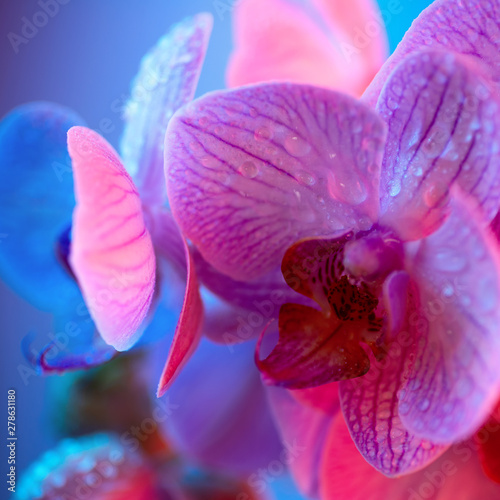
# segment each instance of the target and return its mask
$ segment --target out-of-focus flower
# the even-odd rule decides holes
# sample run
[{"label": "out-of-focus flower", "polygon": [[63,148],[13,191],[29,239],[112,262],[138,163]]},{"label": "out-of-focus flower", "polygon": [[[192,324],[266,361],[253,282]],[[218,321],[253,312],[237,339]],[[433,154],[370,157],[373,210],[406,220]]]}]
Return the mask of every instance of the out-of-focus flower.
[{"label": "out-of-focus flower", "polygon": [[[287,284],[302,295],[281,307],[279,317],[279,343],[265,360],[256,359],[267,381],[292,389],[303,389],[339,380],[340,404],[351,435],[366,461],[389,477],[415,472],[441,456],[451,444],[469,438],[489,417],[500,391],[500,313],[498,308],[500,289],[498,246],[488,227],[500,207],[500,126],[495,67],[491,71],[487,63],[498,62],[498,51],[492,52],[485,33],[496,43],[500,16],[499,2],[459,1],[439,1],[422,15],[380,74],[367,96],[377,96],[376,109],[330,90],[295,84],[263,84],[206,96],[181,109],[169,124],[165,148],[168,190],[173,215],[184,233],[218,274],[234,284],[235,295],[246,289],[249,297],[263,297],[281,268]],[[460,28],[468,26],[467,36],[477,41],[472,52]],[[452,15],[456,18],[451,26],[435,24]],[[434,36],[423,34],[434,26]]]},{"label": "out-of-focus flower", "polygon": [[234,347],[231,351],[224,346],[215,345],[205,340],[164,398],[156,400],[154,390],[164,362],[163,345],[152,349],[148,346],[121,355],[106,364],[89,370],[72,372],[50,379],[50,389],[47,406],[58,437],[75,437],[95,432],[114,432],[133,451],[141,449],[158,461],[179,455],[200,467],[245,478],[280,457],[283,451],[258,373],[253,361],[253,345],[249,343]]},{"label": "out-of-focus flower", "polygon": [[[168,121],[174,111],[193,98],[213,22],[209,14],[201,14],[176,25],[145,57],[135,81],[125,115],[126,125],[121,148],[128,173],[110,146],[95,133],[82,127],[71,130],[69,143],[74,162],[78,206],[71,222],[74,204],[73,181],[65,135],[70,127],[82,124],[82,120],[69,110],[50,103],[29,104],[13,111],[0,123],[0,164],[2,179],[2,211],[12,215],[1,219],[0,230],[8,235],[0,250],[0,269],[5,280],[35,305],[53,313],[65,339],[51,342],[34,360],[44,372],[99,364],[109,359],[115,351],[102,342],[101,338],[118,350],[130,348],[145,331],[150,338],[165,334],[174,323],[174,310],[185,281],[186,263],[183,241],[168,211],[163,173],[163,139]],[[201,303],[196,295],[191,303],[198,304],[199,313],[192,330],[197,334],[200,325]]]},{"label": "out-of-focus flower", "polygon": [[235,48],[228,67],[227,78],[230,87],[276,80],[298,83],[307,83],[342,91],[357,97],[364,91],[384,62],[388,54],[387,41],[384,24],[377,3],[372,0],[358,0],[347,2],[340,0],[308,0],[299,2],[291,0],[240,0],[234,7],[234,30]]},{"label": "out-of-focus flower", "polygon": [[75,439],[64,440],[53,450],[47,452],[29,468],[21,479],[15,498],[19,500],[37,499],[47,500],[91,498],[97,500],[171,500],[234,499],[239,495],[249,500],[255,500],[259,498],[248,485],[237,480],[204,472],[177,461],[160,462],[151,460],[145,455],[129,448],[113,434],[96,434]]}]

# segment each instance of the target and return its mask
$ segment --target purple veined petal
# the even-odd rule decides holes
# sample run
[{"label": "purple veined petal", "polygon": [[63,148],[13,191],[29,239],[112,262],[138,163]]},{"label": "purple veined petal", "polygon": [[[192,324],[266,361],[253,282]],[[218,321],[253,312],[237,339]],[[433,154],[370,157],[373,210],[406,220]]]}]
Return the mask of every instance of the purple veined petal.
[{"label": "purple veined petal", "polygon": [[414,356],[414,340],[408,336],[399,336],[394,342],[389,343],[385,357],[382,361],[371,360],[371,370],[363,377],[339,382],[340,396],[342,410],[351,435],[358,449],[365,459],[377,470],[387,476],[394,477],[414,472],[426,466],[446,450],[446,446],[437,446],[429,441],[417,437],[407,430],[401,421],[398,408],[398,395],[406,379],[411,361],[411,356]]},{"label": "purple veined petal", "polygon": [[386,62],[364,94],[364,99],[375,105],[388,77],[399,63],[410,53],[424,49],[441,50],[461,54],[485,66],[491,78],[496,86],[500,80],[500,4],[498,0],[436,0],[416,19],[390,58]]},{"label": "purple veined petal", "polygon": [[319,492],[319,467],[326,438],[334,416],[338,412],[327,413],[315,408],[300,403],[284,389],[273,387],[267,387],[267,393],[268,399],[282,439],[285,449],[288,449],[291,472],[301,492],[311,498],[318,498]]},{"label": "purple veined petal", "polygon": [[125,108],[125,118],[126,124],[120,149],[124,163],[135,183],[143,201],[149,205],[159,205],[167,202],[163,168],[163,154],[164,138],[168,122],[177,109],[193,99],[212,29],[213,21],[211,14],[205,13],[188,18],[172,28],[142,60],[141,66],[132,86],[131,97]]},{"label": "purple veined petal", "polygon": [[187,242],[184,241],[185,257],[187,264],[187,270],[186,285],[184,297],[184,301],[174,336],[164,368],[161,375],[157,393],[158,397],[163,396],[195,351],[201,339],[204,315],[203,303],[201,299],[196,271],[194,265]]},{"label": "purple veined petal", "polygon": [[280,460],[282,448],[267,401],[266,395],[253,361],[254,342],[228,347],[214,344],[203,338],[198,349],[169,389],[164,399],[158,402],[172,405],[172,411],[163,423],[177,448],[186,456],[200,465],[246,477],[255,472],[261,467],[266,467],[274,460]]},{"label": "purple veined petal", "polygon": [[323,89],[293,84],[263,84],[231,91],[212,93],[188,105],[173,118],[168,127],[165,146],[167,187],[173,213],[182,230],[212,266],[236,280],[244,281],[255,280],[278,267],[286,249],[300,239],[309,236],[330,235],[347,228],[369,228],[378,216],[378,191],[381,156],[385,138],[385,127],[379,116],[349,97]]},{"label": "purple veined petal", "polygon": [[469,442],[457,444],[426,468],[416,473],[396,478],[389,478],[376,470],[366,462],[354,445],[343,417],[339,415],[334,421],[326,440],[321,466],[320,497],[325,500],[401,500],[459,500],[473,499],[496,500],[500,494],[500,486],[487,479],[482,470],[476,452],[475,444]]},{"label": "purple veined petal", "polygon": [[73,216],[72,239],[70,263],[79,283],[87,306],[103,339],[117,350],[127,350],[137,341],[142,332],[142,323],[148,312],[153,297],[156,265],[152,242],[144,221],[141,204],[137,190],[112,147],[97,133],[83,127],[73,127],[68,133],[68,145],[73,164],[77,205]]},{"label": "purple veined petal", "polygon": [[466,200],[458,190],[453,191],[451,215],[439,230],[416,245],[408,270],[420,291],[420,309],[409,319],[412,330],[420,339],[415,363],[409,380],[400,398],[400,413],[403,424],[411,431],[436,443],[454,442],[471,436],[488,416],[497,401],[500,389],[500,310],[498,306],[500,297],[500,264],[497,244],[492,235],[482,228],[470,200]]},{"label": "purple veined petal", "polygon": [[392,74],[383,90],[376,108],[388,125],[389,129],[381,177],[381,223],[393,227],[405,240],[418,239],[429,234],[439,226],[446,214],[450,187],[455,184],[476,199],[484,211],[485,221],[491,221],[500,207],[500,107],[487,82],[470,62],[457,55],[440,52],[419,52],[405,59]]}]

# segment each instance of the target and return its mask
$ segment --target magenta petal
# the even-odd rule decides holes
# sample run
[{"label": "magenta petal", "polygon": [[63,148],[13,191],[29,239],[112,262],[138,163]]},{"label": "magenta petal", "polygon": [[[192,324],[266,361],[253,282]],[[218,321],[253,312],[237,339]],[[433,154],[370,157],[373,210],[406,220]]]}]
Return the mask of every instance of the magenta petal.
[{"label": "magenta petal", "polygon": [[155,285],[155,257],[150,236],[144,221],[141,203],[137,190],[112,147],[94,131],[83,127],[73,127],[68,133],[68,146],[73,165],[77,203],[73,216],[72,239],[70,262],[82,290],[85,301],[100,333],[106,342],[118,350],[127,350],[135,343],[142,332],[141,325],[149,310]]},{"label": "magenta petal", "polygon": [[404,239],[417,239],[430,233],[436,228],[445,216],[450,187],[456,183],[467,193],[471,194],[483,208],[487,220],[493,219],[500,205],[500,106],[492,94],[485,80],[460,56],[433,52],[421,52],[405,59],[392,74],[382,92],[377,107],[389,127],[381,178],[381,219],[383,223],[396,229]]},{"label": "magenta petal", "polygon": [[384,304],[388,315],[388,334],[391,340],[404,329],[408,310],[408,306],[409,276],[405,271],[397,271],[390,274],[385,281],[383,287]]},{"label": "magenta petal", "polygon": [[420,243],[409,266],[411,275],[420,290],[421,310],[410,318],[410,324],[420,339],[415,365],[408,383],[400,397],[400,412],[402,421],[407,428],[419,435],[435,442],[446,443],[457,441],[471,435],[488,416],[498,398],[500,387],[500,310],[498,306],[500,297],[500,266],[497,247],[492,235],[481,229],[470,204],[456,191],[452,199],[452,214],[440,229]]},{"label": "magenta petal", "polygon": [[149,205],[165,203],[166,197],[163,168],[163,153],[164,137],[168,123],[174,112],[193,98],[198,82],[212,28],[213,20],[211,14],[199,14],[180,23],[173,27],[142,60],[141,66],[132,86],[131,98],[125,109],[125,117],[126,123],[120,149],[125,164],[136,184],[143,200]]},{"label": "magenta petal", "polygon": [[446,447],[434,445],[428,441],[420,439],[407,430],[400,420],[398,409],[398,399],[399,391],[407,376],[413,347],[410,342],[395,342],[389,345],[385,359],[379,362],[372,360],[370,372],[363,377],[340,382],[340,391],[341,407],[352,437],[357,447],[365,459],[374,467],[385,475],[391,477],[410,473],[422,468],[445,451]]},{"label": "magenta petal", "polygon": [[269,387],[267,393],[273,414],[278,424],[278,428],[284,445],[289,451],[290,457],[290,470],[301,492],[312,498],[317,498],[319,493],[319,467],[325,440],[335,413],[327,413],[313,407],[301,404],[284,389]]},{"label": "magenta petal", "polygon": [[183,306],[168,357],[162,374],[160,380],[158,390],[158,397],[163,396],[182,369],[185,364],[194,352],[201,338],[203,322],[203,304],[200,296],[197,277],[192,257],[191,257],[187,243],[185,241],[185,256],[187,264],[187,280]]},{"label": "magenta petal", "polygon": [[321,498],[325,500],[467,500],[475,499],[492,500],[500,499],[500,486],[491,481],[484,475],[477,457],[475,445],[469,442],[457,444],[428,467],[416,473],[397,478],[388,478],[370,466],[359,453],[351,439],[346,425],[341,415],[332,424],[326,441],[321,468]]},{"label": "magenta petal", "polygon": [[397,65],[410,53],[424,49],[434,49],[466,55],[470,59],[485,66],[494,82],[500,81],[500,5],[498,0],[436,0],[426,9],[422,13],[412,25],[393,54],[384,65],[365,93],[365,98],[375,104],[388,77]]},{"label": "magenta petal", "polygon": [[[382,19],[375,0],[352,0],[348,2],[324,0],[301,2],[286,0],[239,0],[233,8],[235,47],[228,68],[227,79],[230,87],[234,87],[267,81],[282,81],[311,84],[338,90],[354,95],[359,95],[377,72],[387,56],[387,41]],[[364,33],[369,27],[373,30],[369,39]]]},{"label": "magenta petal", "polygon": [[168,191],[173,213],[182,230],[194,243],[208,262],[218,270],[239,281],[254,280],[279,266],[285,250],[299,239],[309,236],[330,235],[348,227],[369,228],[378,215],[378,186],[381,157],[385,135],[384,124],[377,114],[350,98],[331,91],[301,85],[281,84],[266,84],[230,91],[212,93],[194,102],[174,117],[168,128],[165,147]]}]

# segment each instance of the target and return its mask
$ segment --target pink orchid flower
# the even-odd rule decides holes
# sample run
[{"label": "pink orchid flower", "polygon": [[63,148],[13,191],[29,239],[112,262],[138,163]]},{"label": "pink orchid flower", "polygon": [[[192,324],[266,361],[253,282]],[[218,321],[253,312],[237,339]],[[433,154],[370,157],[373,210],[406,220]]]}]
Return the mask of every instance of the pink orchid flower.
[{"label": "pink orchid flower", "polygon": [[[168,124],[165,149],[167,188],[174,218],[205,261],[213,267],[212,285],[228,298],[271,297],[270,290],[288,298],[290,289],[297,291],[279,311],[279,341],[267,358],[256,360],[266,382],[290,389],[322,390],[322,385],[339,382],[340,404],[349,433],[366,461],[386,476],[398,476],[417,471],[441,456],[451,444],[469,438],[488,418],[500,394],[500,311],[498,307],[500,284],[498,244],[488,227],[500,208],[499,141],[500,121],[496,82],[498,51],[492,49],[500,21],[500,2],[440,0],[424,12],[379,74],[366,95],[374,108],[338,92],[301,84],[284,83],[262,84],[208,95],[181,109]],[[280,286],[279,269],[290,288]],[[461,29],[467,24],[469,32],[465,39]]]}]

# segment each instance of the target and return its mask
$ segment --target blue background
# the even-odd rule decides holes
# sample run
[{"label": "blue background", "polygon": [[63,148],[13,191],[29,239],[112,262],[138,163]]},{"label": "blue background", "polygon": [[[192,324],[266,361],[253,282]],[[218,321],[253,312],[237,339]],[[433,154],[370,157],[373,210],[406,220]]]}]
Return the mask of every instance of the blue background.
[{"label": "blue background", "polygon": [[[0,117],[19,104],[34,100],[46,100],[58,102],[76,110],[84,117],[89,126],[99,130],[104,119],[111,120],[113,130],[104,136],[116,147],[122,127],[121,119],[111,104],[117,99],[124,100],[128,94],[129,83],[135,74],[142,56],[172,24],[186,16],[201,11],[213,12],[215,20],[214,30],[197,94],[224,87],[224,70],[231,47],[231,30],[230,15],[218,16],[214,0],[69,0],[28,43],[19,47],[19,53],[15,54],[7,35],[12,32],[20,34],[24,16],[30,19],[40,8],[36,1],[2,0],[0,8]],[[18,455],[18,473],[54,443],[44,405],[45,379],[31,377],[26,387],[17,372],[18,365],[26,364],[20,352],[20,339],[31,330],[44,336],[52,331],[51,316],[38,311],[12,292],[0,280],[0,294],[1,370],[0,415],[6,416],[7,388],[17,389]],[[431,2],[425,0],[401,0],[402,12],[393,16],[387,27],[392,51],[415,17]],[[0,457],[3,472],[6,462],[6,449],[3,445]],[[4,429],[0,424],[0,441],[6,434],[8,421],[4,418]],[[390,0],[380,0],[381,9],[386,9]],[[235,0],[224,0],[230,6]]]}]

